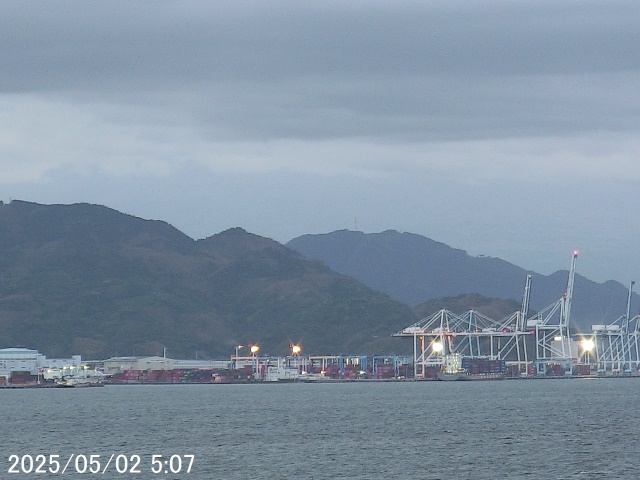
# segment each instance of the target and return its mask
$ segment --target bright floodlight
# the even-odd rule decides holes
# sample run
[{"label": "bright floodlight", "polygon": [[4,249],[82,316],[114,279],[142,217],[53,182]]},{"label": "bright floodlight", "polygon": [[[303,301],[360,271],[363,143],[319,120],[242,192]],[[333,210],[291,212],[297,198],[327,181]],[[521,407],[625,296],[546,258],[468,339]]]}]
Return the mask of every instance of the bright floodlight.
[{"label": "bright floodlight", "polygon": [[590,351],[594,349],[595,345],[593,340],[589,339],[585,339],[581,341],[582,348],[586,351]]},{"label": "bright floodlight", "polygon": [[295,355],[300,353],[301,351],[301,347],[298,345],[292,345],[292,353]]},{"label": "bright floodlight", "polygon": [[254,354],[258,352],[260,348],[260,347],[256,345],[252,345],[250,348],[251,353]]},{"label": "bright floodlight", "polygon": [[432,350],[437,353],[442,352],[443,350],[443,344],[439,342],[433,342],[432,345]]},{"label": "bright floodlight", "polygon": [[579,252],[578,250],[574,250],[573,253],[574,256],[577,257],[579,253]]}]

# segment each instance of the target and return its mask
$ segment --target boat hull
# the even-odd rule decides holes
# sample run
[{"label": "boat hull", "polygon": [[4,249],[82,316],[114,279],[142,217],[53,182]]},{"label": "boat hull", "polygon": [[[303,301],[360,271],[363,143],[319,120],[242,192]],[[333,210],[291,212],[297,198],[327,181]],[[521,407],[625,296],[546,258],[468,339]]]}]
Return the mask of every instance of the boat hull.
[{"label": "boat hull", "polygon": [[436,378],[441,381],[463,381],[468,380],[469,375],[465,373],[439,373]]},{"label": "boat hull", "polygon": [[439,373],[436,378],[441,381],[482,381],[499,380],[503,380],[506,378],[504,374],[478,374],[456,373]]}]

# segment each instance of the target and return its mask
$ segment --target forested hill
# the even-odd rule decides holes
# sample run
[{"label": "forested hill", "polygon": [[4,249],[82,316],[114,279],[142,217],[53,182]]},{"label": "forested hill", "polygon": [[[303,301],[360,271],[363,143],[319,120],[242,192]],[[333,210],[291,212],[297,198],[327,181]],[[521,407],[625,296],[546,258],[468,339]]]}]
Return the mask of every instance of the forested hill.
[{"label": "forested hill", "polygon": [[44,205],[15,200],[0,206],[0,347],[17,346],[35,348],[49,356],[80,354],[87,358],[104,358],[114,355],[158,355],[165,349],[172,357],[227,358],[237,345],[260,344],[262,353],[285,354],[291,342],[301,343],[305,352],[320,354],[347,353],[386,353],[409,351],[406,343],[389,336],[417,319],[411,309],[347,276],[336,273],[318,261],[308,259],[281,244],[237,228],[195,241],[163,221],[143,220],[96,204]]}]

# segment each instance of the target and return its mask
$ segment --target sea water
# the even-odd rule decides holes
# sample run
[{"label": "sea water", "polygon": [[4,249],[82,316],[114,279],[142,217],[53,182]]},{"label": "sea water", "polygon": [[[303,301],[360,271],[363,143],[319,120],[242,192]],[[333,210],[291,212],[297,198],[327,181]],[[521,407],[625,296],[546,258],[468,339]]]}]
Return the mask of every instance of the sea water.
[{"label": "sea water", "polygon": [[223,479],[521,479],[640,479],[640,396],[640,378],[620,379],[522,380],[475,382],[395,382],[223,385],[107,386],[103,388],[0,390],[1,478]]}]

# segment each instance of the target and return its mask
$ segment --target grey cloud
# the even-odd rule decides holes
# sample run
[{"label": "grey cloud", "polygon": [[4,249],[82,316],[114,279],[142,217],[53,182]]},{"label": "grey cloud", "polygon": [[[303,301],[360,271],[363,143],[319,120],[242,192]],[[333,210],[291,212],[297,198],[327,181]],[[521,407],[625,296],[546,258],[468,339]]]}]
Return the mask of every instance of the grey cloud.
[{"label": "grey cloud", "polygon": [[426,2],[153,2],[47,2],[3,4],[0,28],[2,42],[0,91],[58,95],[79,102],[137,105],[167,112],[151,116],[191,123],[209,140],[240,139],[365,137],[388,141],[418,141],[552,135],[561,130],[569,135],[592,130],[625,130],[638,128],[640,46],[636,26],[640,24],[640,5],[635,2],[483,2],[479,5],[456,1]]},{"label": "grey cloud", "polygon": [[638,271],[637,232],[633,208],[639,202],[637,154],[640,123],[640,3],[636,1],[391,1],[387,0],[317,1],[57,1],[0,2],[0,129],[0,181],[6,196],[48,203],[90,201],[148,218],[164,219],[199,238],[236,225],[284,241],[296,235],[351,227],[357,215],[359,228],[372,232],[392,228],[419,233],[454,246],[505,258],[528,268],[566,269],[565,247],[585,249],[593,278],[625,280]]},{"label": "grey cloud", "polygon": [[27,68],[13,70],[21,84],[60,86],[60,80],[68,80],[60,72],[83,74],[85,80],[122,75],[158,81],[157,74],[178,79],[222,80],[245,79],[259,74],[274,78],[314,74],[362,75],[389,72],[400,74],[547,74],[606,71],[637,70],[640,58],[637,29],[640,9],[634,2],[537,2],[533,3],[493,2],[471,5],[467,2],[289,2],[156,2],[152,3],[108,2],[36,2],[28,9],[18,4],[2,7],[3,59],[14,66],[38,68],[53,75],[32,81]]}]

